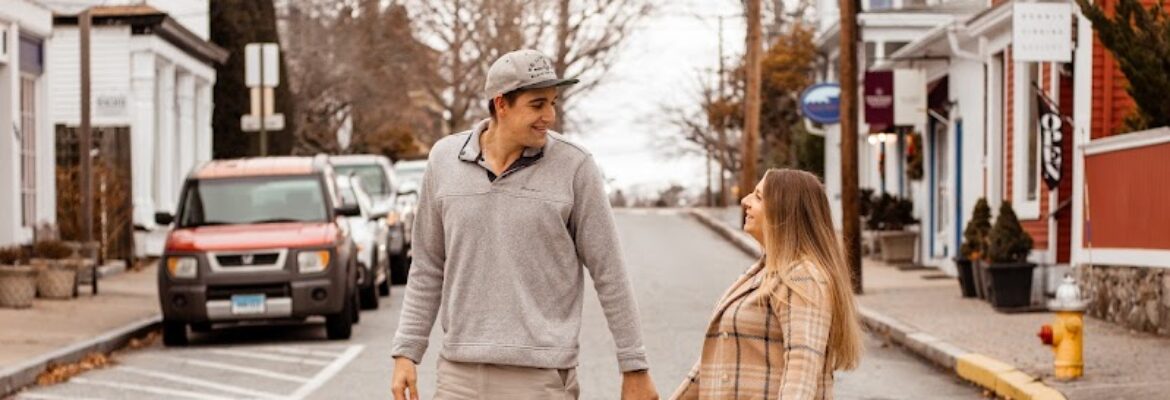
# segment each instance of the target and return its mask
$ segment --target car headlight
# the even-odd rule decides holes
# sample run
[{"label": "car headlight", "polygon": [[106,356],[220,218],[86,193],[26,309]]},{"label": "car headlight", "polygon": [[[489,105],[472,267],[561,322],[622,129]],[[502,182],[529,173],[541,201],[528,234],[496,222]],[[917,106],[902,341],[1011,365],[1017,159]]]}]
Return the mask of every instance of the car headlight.
[{"label": "car headlight", "polygon": [[318,272],[323,271],[329,267],[330,254],[329,251],[322,250],[320,251],[311,251],[298,253],[297,258],[299,272],[303,273]]},{"label": "car headlight", "polygon": [[194,279],[197,275],[198,267],[198,261],[193,257],[168,257],[166,261],[166,266],[169,273],[172,278]]}]

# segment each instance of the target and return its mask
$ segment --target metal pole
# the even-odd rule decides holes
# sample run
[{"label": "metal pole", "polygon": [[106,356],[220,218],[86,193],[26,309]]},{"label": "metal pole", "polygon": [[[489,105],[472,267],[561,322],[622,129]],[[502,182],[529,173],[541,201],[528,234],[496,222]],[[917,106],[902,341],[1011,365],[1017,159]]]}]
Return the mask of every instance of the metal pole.
[{"label": "metal pole", "polygon": [[264,80],[265,76],[264,71],[264,52],[262,47],[260,51],[259,62],[259,72],[260,83],[259,98],[260,108],[259,112],[260,142],[260,148],[259,153],[261,157],[267,156],[268,141],[265,123],[266,115],[267,117],[265,98],[267,93]]},{"label": "metal pole", "polygon": [[747,43],[747,61],[748,67],[745,110],[745,123],[742,152],[742,167],[738,195],[742,196],[752,191],[756,183],[757,175],[757,161],[758,155],[757,144],[760,125],[761,57],[761,41],[760,0],[747,0],[747,24],[748,28]]},{"label": "metal pole", "polygon": [[[89,42],[90,28],[94,22],[89,7],[78,16],[77,24],[81,30],[81,137],[78,141],[77,152],[81,159],[81,239],[83,244],[82,249],[89,249],[89,243],[94,241],[94,179],[92,175],[94,171],[94,137],[91,132],[90,119],[90,85]],[[91,283],[93,293],[97,296],[97,271],[95,268]],[[95,256],[94,261],[96,266],[97,259]],[[84,254],[85,258],[92,255]]]},{"label": "metal pole", "polygon": [[847,263],[853,273],[852,280],[854,292],[860,294],[863,289],[862,281],[859,180],[858,171],[858,105],[857,26],[857,0],[839,0],[840,24],[840,65],[841,101],[840,105],[842,197],[843,225],[843,242]]}]

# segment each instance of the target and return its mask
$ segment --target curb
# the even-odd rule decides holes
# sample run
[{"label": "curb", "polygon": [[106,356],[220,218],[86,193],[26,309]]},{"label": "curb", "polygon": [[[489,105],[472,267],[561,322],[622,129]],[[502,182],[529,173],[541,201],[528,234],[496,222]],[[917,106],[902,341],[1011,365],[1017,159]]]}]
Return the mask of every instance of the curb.
[{"label": "curb", "polygon": [[[1018,400],[1066,400],[1065,396],[1039,379],[1019,370],[1013,366],[984,355],[972,352],[916,329],[907,324],[869,308],[858,306],[858,312],[862,325],[869,331],[887,338],[892,342],[934,364],[1001,397]],[[745,237],[701,210],[692,208],[687,210],[690,215],[751,257],[761,257],[761,251]]]},{"label": "curb", "polygon": [[101,353],[106,354],[124,347],[131,339],[143,336],[161,326],[161,315],[156,315],[133,322],[122,327],[109,331],[89,340],[72,344],[66,347],[39,356],[34,359],[0,370],[0,398],[4,398],[26,387],[36,384],[37,377],[52,365],[67,364],[79,361],[89,354],[94,353]]}]

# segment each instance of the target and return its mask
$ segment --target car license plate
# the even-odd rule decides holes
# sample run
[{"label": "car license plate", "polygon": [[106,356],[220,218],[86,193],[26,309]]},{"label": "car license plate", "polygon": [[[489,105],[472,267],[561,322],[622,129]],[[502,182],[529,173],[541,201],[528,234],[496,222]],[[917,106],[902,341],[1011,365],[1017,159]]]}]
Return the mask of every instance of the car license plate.
[{"label": "car license plate", "polygon": [[246,295],[233,295],[231,299],[231,308],[232,314],[240,315],[253,314],[261,314],[265,312],[265,302],[266,296],[263,294],[250,294]]}]

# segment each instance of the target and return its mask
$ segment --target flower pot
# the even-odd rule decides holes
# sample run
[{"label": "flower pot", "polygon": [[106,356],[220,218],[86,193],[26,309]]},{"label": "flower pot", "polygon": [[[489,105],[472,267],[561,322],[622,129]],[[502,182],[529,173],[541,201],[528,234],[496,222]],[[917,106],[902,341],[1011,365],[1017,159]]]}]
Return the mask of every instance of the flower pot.
[{"label": "flower pot", "polygon": [[911,231],[885,231],[878,234],[881,250],[881,260],[888,263],[899,262],[912,262],[914,258],[914,251],[918,233]]},{"label": "flower pot", "polygon": [[53,260],[52,262],[40,268],[37,277],[37,292],[40,297],[50,299],[70,299],[74,297],[76,293],[77,279],[77,263],[72,260]]},{"label": "flower pot", "polygon": [[976,297],[976,291],[973,262],[971,260],[963,258],[956,258],[955,260],[958,271],[958,275],[962,297],[969,298]]},{"label": "flower pot", "polygon": [[32,306],[36,291],[36,270],[30,266],[0,266],[0,307],[9,308],[27,308]]},{"label": "flower pot", "polygon": [[1033,275],[1033,270],[1036,265],[1031,263],[991,263],[987,269],[991,284],[991,292],[987,298],[995,308],[1014,308],[1030,306],[1031,302]]}]

